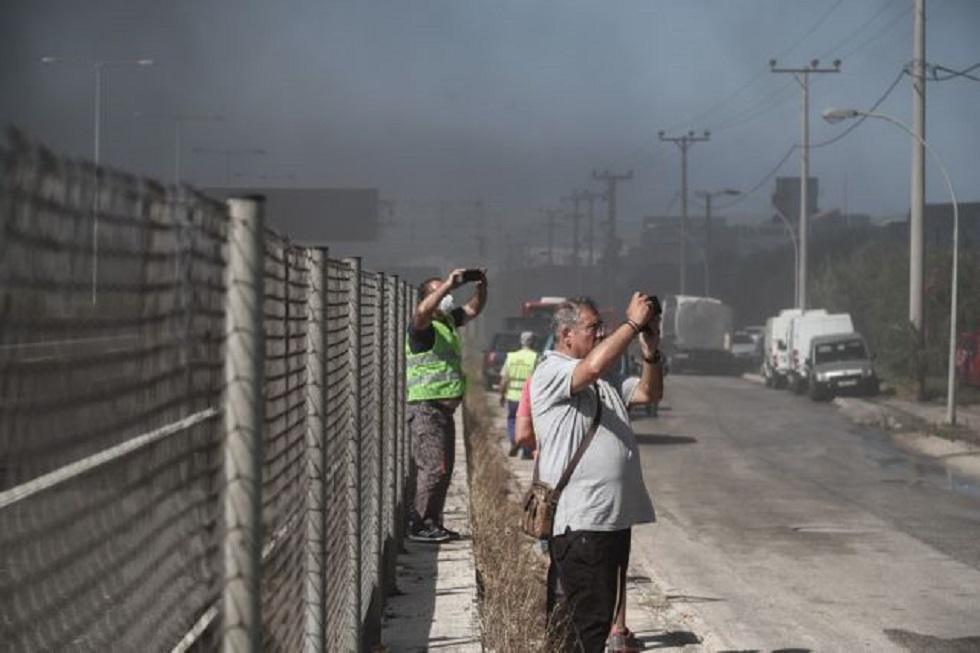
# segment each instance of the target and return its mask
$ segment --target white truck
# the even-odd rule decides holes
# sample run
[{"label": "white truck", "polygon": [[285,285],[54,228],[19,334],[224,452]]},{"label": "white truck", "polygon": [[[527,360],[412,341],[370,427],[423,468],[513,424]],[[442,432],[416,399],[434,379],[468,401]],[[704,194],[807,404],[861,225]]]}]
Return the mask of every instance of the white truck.
[{"label": "white truck", "polygon": [[[787,385],[787,376],[790,370],[789,345],[789,329],[792,319],[803,314],[804,310],[797,308],[782,309],[777,315],[767,319],[764,336],[764,355],[761,372],[767,387],[782,388]],[[810,315],[827,314],[825,309],[813,309],[805,312]]]},{"label": "white truck", "polygon": [[732,373],[738,369],[731,348],[734,318],[732,308],[717,298],[682,295],[668,295],[663,298],[662,335],[661,347],[668,362],[669,369],[674,373],[692,369],[709,372]]},{"label": "white truck", "polygon": [[809,358],[813,337],[832,334],[851,333],[854,329],[850,313],[828,313],[824,311],[807,311],[800,315],[793,316],[790,321],[787,334],[788,369],[786,375],[788,389],[799,395],[806,390],[812,362]]}]

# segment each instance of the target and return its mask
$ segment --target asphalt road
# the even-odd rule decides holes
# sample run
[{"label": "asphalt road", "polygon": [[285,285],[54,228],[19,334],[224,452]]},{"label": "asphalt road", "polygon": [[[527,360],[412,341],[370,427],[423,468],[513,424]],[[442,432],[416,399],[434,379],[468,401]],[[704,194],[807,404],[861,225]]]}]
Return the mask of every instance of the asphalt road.
[{"label": "asphalt road", "polygon": [[658,511],[658,523],[634,529],[632,566],[658,583],[674,609],[703,641],[697,648],[709,651],[980,651],[980,480],[955,476],[927,458],[919,458],[891,446],[886,431],[852,424],[832,403],[816,403],[736,377],[671,375],[659,418],[634,417],[646,482]]}]

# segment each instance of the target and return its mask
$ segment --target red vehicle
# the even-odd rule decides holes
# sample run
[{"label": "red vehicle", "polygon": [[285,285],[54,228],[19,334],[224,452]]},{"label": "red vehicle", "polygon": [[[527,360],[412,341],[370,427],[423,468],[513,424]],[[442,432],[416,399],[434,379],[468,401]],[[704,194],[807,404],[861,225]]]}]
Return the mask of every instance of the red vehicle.
[{"label": "red vehicle", "polygon": [[958,380],[962,384],[980,387],[980,330],[964,332],[959,335],[956,352],[956,371]]},{"label": "red vehicle", "polygon": [[521,312],[521,317],[540,318],[550,320],[557,306],[566,300],[566,298],[556,296],[552,297],[546,296],[536,300],[525,301],[522,305]]},{"label": "red vehicle", "polygon": [[[521,317],[539,319],[546,330],[550,327],[550,321],[555,310],[561,303],[565,302],[567,298],[559,296],[544,296],[539,299],[526,301],[522,304],[521,313]],[[607,329],[616,328],[614,322],[616,313],[614,309],[607,307],[599,309],[599,315],[606,325]]]}]

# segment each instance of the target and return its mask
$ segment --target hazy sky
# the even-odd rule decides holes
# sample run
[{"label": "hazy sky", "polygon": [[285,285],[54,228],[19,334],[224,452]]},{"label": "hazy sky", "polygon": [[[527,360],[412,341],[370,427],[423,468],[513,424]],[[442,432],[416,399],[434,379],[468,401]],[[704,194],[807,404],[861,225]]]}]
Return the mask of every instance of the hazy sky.
[{"label": "hazy sky", "polygon": [[[840,58],[841,72],[810,76],[811,175],[820,178],[820,207],[884,215],[908,210],[910,139],[899,127],[870,119],[832,145],[818,146],[849,128],[824,124],[819,112],[831,105],[869,109],[884,98],[877,110],[912,123],[911,78],[901,73],[912,57],[912,0],[154,0],[1,0],[0,5],[0,118],[21,126],[59,152],[91,158],[93,149],[94,62],[154,57],[152,68],[107,64],[103,71],[102,162],[169,180],[173,175],[175,135],[171,121],[133,117],[135,112],[224,116],[221,124],[187,120],[182,126],[182,176],[198,185],[223,184],[228,173],[221,154],[192,153],[192,149],[264,149],[267,154],[231,156],[232,183],[378,187],[386,199],[476,201],[530,215],[559,204],[574,189],[602,190],[591,171],[635,172],[619,189],[620,219],[679,212],[680,148],[657,137],[710,130],[710,140],[692,145],[688,153],[692,213],[694,191],[732,188],[754,193],[735,204],[715,200],[728,215],[767,214],[774,177],[799,175],[801,131],[801,88],[792,75],[771,73],[768,61],[775,57],[781,67],[800,68],[816,57],[823,68]],[[927,0],[927,60],[941,79],[928,83],[927,138],[949,169],[960,201],[980,200],[980,7],[978,0]],[[949,199],[939,173],[928,158],[928,201]],[[53,66],[39,63],[45,55],[66,58]]]}]

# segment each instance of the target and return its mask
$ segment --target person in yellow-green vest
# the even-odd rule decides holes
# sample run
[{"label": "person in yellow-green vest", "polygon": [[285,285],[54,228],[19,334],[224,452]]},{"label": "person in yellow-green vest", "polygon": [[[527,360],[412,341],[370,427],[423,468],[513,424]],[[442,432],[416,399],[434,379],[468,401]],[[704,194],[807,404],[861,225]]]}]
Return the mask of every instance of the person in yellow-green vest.
[{"label": "person in yellow-green vest", "polygon": [[[459,538],[459,534],[443,526],[443,510],[455,462],[455,431],[454,414],[465,393],[466,381],[462,365],[461,343],[458,329],[481,313],[486,303],[487,295],[486,269],[460,269],[452,271],[445,279],[431,278],[423,282],[418,289],[419,300],[408,326],[406,339],[408,414],[409,427],[413,442],[416,480],[414,506],[409,519],[409,539],[421,542],[437,543]],[[452,291],[468,282],[475,282],[475,289],[469,300],[460,307],[456,307]]]},{"label": "person in yellow-green vest", "polygon": [[501,370],[500,393],[500,406],[507,406],[507,430],[510,443],[510,449],[509,456],[514,457],[520,450],[522,459],[529,459],[533,458],[531,449],[518,446],[515,440],[515,429],[517,409],[522,393],[525,381],[533,371],[538,359],[538,354],[534,347],[536,339],[535,334],[530,331],[524,331],[519,336],[520,348],[508,353]]}]

